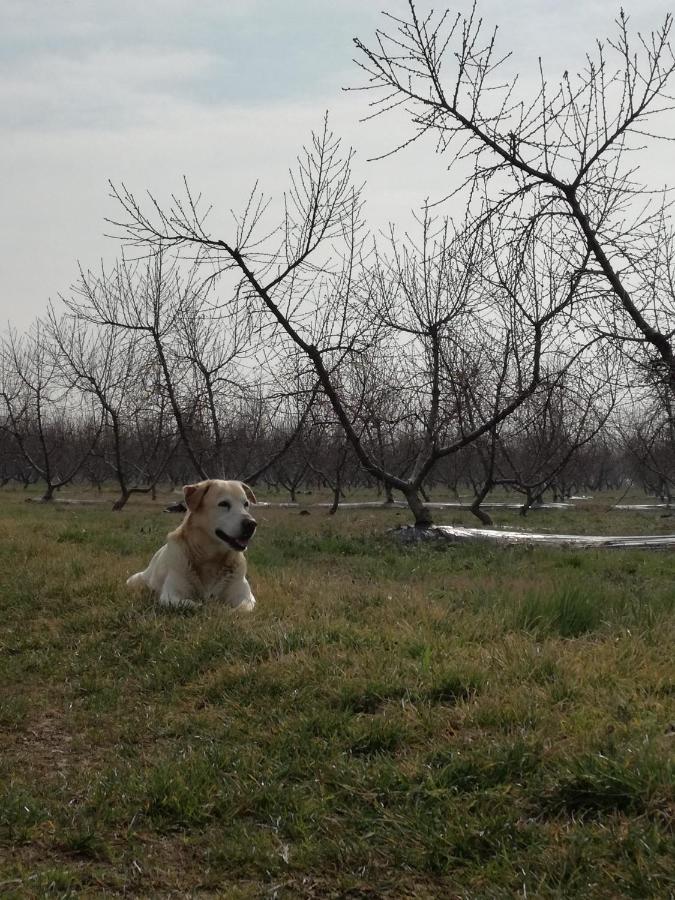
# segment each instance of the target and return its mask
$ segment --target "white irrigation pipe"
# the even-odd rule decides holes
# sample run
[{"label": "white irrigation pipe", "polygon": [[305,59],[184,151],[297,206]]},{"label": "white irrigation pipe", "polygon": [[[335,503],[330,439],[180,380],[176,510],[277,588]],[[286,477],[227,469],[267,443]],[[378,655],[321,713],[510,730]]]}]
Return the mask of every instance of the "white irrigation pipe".
[{"label": "white irrigation pipe", "polygon": [[675,535],[663,535],[659,536],[647,535],[607,536],[532,533],[518,531],[475,528],[460,526],[445,526],[441,525],[429,530],[439,532],[450,540],[463,541],[490,541],[511,544],[540,544],[558,546],[598,547],[609,548],[643,548],[658,549],[675,548]]}]

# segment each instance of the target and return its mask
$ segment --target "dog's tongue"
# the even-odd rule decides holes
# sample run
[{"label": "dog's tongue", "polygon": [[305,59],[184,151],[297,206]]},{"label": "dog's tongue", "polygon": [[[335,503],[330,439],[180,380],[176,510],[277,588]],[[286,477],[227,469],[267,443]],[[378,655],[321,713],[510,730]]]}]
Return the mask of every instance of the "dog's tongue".
[{"label": "dog's tongue", "polygon": [[241,537],[243,538],[237,538],[227,535],[227,533],[219,529],[216,529],[216,534],[221,540],[232,548],[241,551],[245,550],[247,547],[249,542],[249,538]]}]

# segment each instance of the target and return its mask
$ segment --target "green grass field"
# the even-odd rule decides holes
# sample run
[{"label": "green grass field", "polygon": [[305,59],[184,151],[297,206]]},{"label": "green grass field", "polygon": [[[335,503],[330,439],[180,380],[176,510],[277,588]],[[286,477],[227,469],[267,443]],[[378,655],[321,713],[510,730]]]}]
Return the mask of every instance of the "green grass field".
[{"label": "green grass field", "polygon": [[[251,580],[259,605],[250,617],[209,606],[191,615],[159,612],[148,596],[126,593],[124,579],[144,564],[178,520],[144,498],[116,515],[104,507],[26,504],[22,492],[2,492],[0,539],[0,895],[10,897],[75,896],[347,898],[673,897],[673,816],[675,561],[672,553],[462,545],[402,548],[385,529],[409,518],[394,510],[326,511],[259,510],[260,530],[249,552]],[[563,531],[666,532],[675,521],[648,514],[609,512],[599,500],[578,511],[540,512],[524,521],[506,510],[495,515],[498,522]],[[471,523],[468,513],[438,514],[438,521]]]}]

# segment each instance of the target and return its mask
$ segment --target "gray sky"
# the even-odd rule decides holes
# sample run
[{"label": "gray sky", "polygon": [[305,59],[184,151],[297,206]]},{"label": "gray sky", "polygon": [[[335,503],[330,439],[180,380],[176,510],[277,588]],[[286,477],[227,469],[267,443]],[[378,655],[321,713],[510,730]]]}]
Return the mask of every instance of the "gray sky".
[{"label": "gray sky", "polygon": [[[238,207],[257,178],[268,193],[281,193],[298,150],[329,109],[332,128],[357,150],[356,174],[366,181],[367,215],[378,228],[389,220],[405,223],[410,208],[447,191],[453,180],[428,144],[385,161],[366,163],[366,158],[388,150],[399,136],[395,119],[359,124],[367,109],[367,95],[342,92],[343,87],[362,83],[353,59],[353,35],[369,42],[385,8],[395,14],[405,11],[405,0],[199,0],[32,0],[0,0],[0,170],[3,183],[0,210],[0,318],[23,328],[75,280],[78,259],[86,268],[116,257],[118,247],[105,236],[104,217],[116,214],[106,181],[123,182],[138,195],[148,188],[161,197],[180,189],[183,175],[215,205],[212,221],[226,231],[228,209]],[[514,51],[512,67],[522,73],[524,91],[535,75],[540,54],[550,80],[581,67],[594,38],[609,34],[620,4],[605,0],[511,0],[510,4],[487,0],[479,8],[488,25],[499,25],[501,48]],[[648,30],[659,25],[668,7],[655,0],[627,0],[624,7],[639,28]],[[670,177],[672,150],[658,149],[650,173]]]}]

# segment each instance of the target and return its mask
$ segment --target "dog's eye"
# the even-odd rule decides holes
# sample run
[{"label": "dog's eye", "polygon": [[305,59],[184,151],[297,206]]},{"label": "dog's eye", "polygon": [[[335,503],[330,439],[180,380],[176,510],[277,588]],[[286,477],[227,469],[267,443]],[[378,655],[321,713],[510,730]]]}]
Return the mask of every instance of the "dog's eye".
[{"label": "dog's eye", "polygon": [[248,508],[249,507],[249,503],[250,502],[246,501],[244,503],[244,508]]},{"label": "dog's eye", "polygon": [[221,507],[228,509],[230,508],[230,502],[225,500],[219,503],[218,506]]}]

